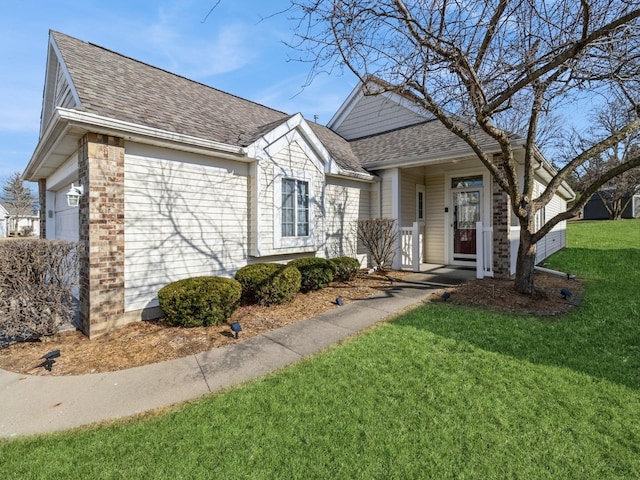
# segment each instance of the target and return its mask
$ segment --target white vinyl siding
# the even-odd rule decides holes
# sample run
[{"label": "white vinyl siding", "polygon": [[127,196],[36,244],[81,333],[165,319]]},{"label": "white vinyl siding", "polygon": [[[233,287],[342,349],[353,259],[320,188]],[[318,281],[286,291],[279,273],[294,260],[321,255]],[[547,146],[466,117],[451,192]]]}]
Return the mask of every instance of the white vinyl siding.
[{"label": "white vinyl siding", "polygon": [[247,203],[248,187],[248,168],[246,164],[135,145],[128,145],[125,160],[125,312],[157,305],[157,291],[170,282],[189,277],[208,275],[232,276],[236,270],[246,264],[248,229]]},{"label": "white vinyl siding", "polygon": [[425,233],[425,241],[426,247],[425,258],[427,263],[445,264],[445,214],[444,210],[445,206],[445,182],[444,175],[438,176],[430,176],[425,179],[426,187],[426,210]]},{"label": "white vinyl siding", "polygon": [[332,258],[340,256],[347,256],[356,257],[362,260],[366,252],[358,243],[356,233],[358,219],[371,218],[371,203],[370,184],[335,178],[329,178],[326,190],[326,208],[327,218],[326,227],[327,231],[326,238],[326,251],[327,257]]},{"label": "white vinyl siding", "polygon": [[381,95],[375,96],[364,96],[359,99],[357,103],[351,111],[338,127],[335,131],[348,140],[358,138],[415,124],[424,121],[426,118],[418,114]]},{"label": "white vinyl siding", "polygon": [[384,171],[380,172],[381,180],[382,185],[381,186],[382,191],[381,194],[382,199],[381,212],[381,218],[393,218],[392,207],[392,201],[393,181],[392,174],[388,171]]},{"label": "white vinyl siding", "polygon": [[[566,222],[560,222],[542,239],[536,244],[536,263],[539,263],[554,253],[560,250],[566,246]],[[542,220],[548,220],[560,213],[566,211],[566,201],[556,194],[544,208],[544,213],[537,216],[536,223],[536,227],[539,228],[542,226]],[[534,197],[540,196],[544,188],[537,180],[534,186]]]},{"label": "white vinyl siding", "polygon": [[[301,253],[316,253],[322,251],[324,234],[323,196],[324,188],[324,172],[318,169],[317,163],[311,160],[296,140],[269,158],[269,160],[263,159],[252,168],[252,181],[256,190],[252,195],[253,207],[255,211],[256,221],[252,223],[252,255],[260,257]],[[308,187],[308,236],[282,236],[282,217],[287,214],[282,210],[282,187],[284,179],[289,179],[307,183]]]},{"label": "white vinyl siding", "polygon": [[416,185],[423,185],[424,181],[423,176],[415,176],[402,172],[401,173],[401,185],[400,189],[401,201],[401,227],[411,227],[416,220],[417,216],[416,206],[417,208],[416,195]]}]

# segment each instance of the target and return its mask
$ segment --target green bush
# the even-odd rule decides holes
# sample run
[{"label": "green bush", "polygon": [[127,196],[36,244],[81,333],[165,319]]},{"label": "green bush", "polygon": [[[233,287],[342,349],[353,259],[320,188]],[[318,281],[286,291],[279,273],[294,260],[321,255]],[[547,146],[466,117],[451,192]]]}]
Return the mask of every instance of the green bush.
[{"label": "green bush", "polygon": [[236,280],[220,277],[204,276],[184,279],[168,284],[158,292],[159,303],[163,313],[165,322],[171,325],[188,327],[217,325],[223,323],[239,305],[243,287]]},{"label": "green bush", "polygon": [[336,281],[347,282],[355,279],[360,268],[360,262],[356,259],[351,257],[344,256],[335,258],[329,260],[334,265],[335,269],[334,280]]},{"label": "green bush", "polygon": [[265,305],[280,304],[292,301],[301,288],[301,274],[296,268],[285,265],[272,263],[261,263],[244,266],[236,272],[235,278],[242,286],[243,301],[251,303],[257,303],[261,305]]},{"label": "green bush", "polygon": [[301,284],[301,291],[319,290],[328,284],[333,280],[333,276],[335,272],[335,265],[328,260],[314,257],[308,257],[290,261],[287,265],[296,267],[299,271],[302,277]]}]

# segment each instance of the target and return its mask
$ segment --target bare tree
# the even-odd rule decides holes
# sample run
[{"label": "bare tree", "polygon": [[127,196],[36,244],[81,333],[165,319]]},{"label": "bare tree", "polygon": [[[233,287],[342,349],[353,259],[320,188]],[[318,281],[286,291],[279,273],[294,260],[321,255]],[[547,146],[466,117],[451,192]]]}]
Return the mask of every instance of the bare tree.
[{"label": "bare tree", "polygon": [[[578,175],[576,185],[578,192],[584,190],[601,176],[605,172],[620,165],[637,156],[640,149],[640,132],[637,131],[616,143],[612,144],[609,148],[585,162],[577,171]],[[574,156],[576,151],[583,151],[591,146],[600,138],[612,135],[623,126],[634,120],[635,112],[630,110],[618,100],[614,99],[601,107],[591,116],[591,125],[583,135],[575,135],[573,142],[567,142],[573,147],[570,156]],[[622,214],[631,201],[634,195],[640,192],[640,168],[635,167],[606,182],[596,193],[612,220],[620,219]]]},{"label": "bare tree", "polygon": [[34,206],[36,201],[31,192],[29,187],[24,185],[24,181],[20,173],[15,172],[6,180],[3,186],[3,191],[2,200],[11,206],[13,211],[9,212],[14,216],[13,221],[13,229],[16,230],[19,228],[19,223],[20,219],[27,217],[33,214]]},{"label": "bare tree", "polygon": [[381,271],[384,271],[391,266],[393,260],[395,247],[398,237],[398,232],[395,219],[387,218],[375,218],[373,219],[363,219],[357,221],[357,236],[371,256],[372,263]]},{"label": "bare tree", "polygon": [[[547,204],[576,169],[640,128],[637,116],[610,135],[600,138],[553,173],[553,178],[538,197],[533,198],[535,169],[543,159],[536,144],[544,121],[560,106],[594,95],[619,96],[638,112],[637,100],[629,92],[640,77],[640,33],[638,4],[629,0],[559,0],[552,2],[541,0],[456,0],[292,0],[292,9],[299,20],[296,32],[300,42],[295,45],[302,53],[302,59],[312,62],[312,73],[340,67],[347,67],[366,85],[373,85],[367,93],[373,95],[391,91],[410,96],[468,144],[502,189],[509,195],[512,209],[521,225],[515,287],[520,292],[533,293],[536,243],[560,222],[572,217],[582,208],[588,197],[612,179],[640,163],[640,154],[604,171],[584,189],[584,196],[567,211],[557,214],[536,231],[535,214]],[[525,138],[515,139],[505,124],[505,116],[515,109],[526,112]],[[489,135],[499,147],[500,155],[494,155],[478,141],[481,135]],[[515,147],[524,141],[524,160],[516,159]],[[368,82],[372,75],[384,82]]]}]

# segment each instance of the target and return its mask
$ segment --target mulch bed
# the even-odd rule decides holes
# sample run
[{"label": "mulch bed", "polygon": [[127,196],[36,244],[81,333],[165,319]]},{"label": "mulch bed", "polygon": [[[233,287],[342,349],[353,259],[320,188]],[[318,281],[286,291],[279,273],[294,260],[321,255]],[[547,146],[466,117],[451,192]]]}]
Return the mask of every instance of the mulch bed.
[{"label": "mulch bed", "polygon": [[[362,273],[353,282],[343,283],[335,282],[321,290],[297,295],[296,299],[288,304],[268,307],[244,306],[235,311],[229,321],[240,321],[243,330],[237,340],[227,325],[190,328],[170,327],[158,322],[139,322],[130,324],[90,340],[78,331],[67,331],[45,341],[19,343],[0,350],[0,368],[18,373],[34,375],[76,375],[114,371],[192,355],[211,349],[233,344],[276,328],[308,318],[337,307],[336,298],[342,296],[345,304],[379,293],[392,285],[384,275]],[[531,296],[515,293],[512,281],[489,279],[471,281],[456,288],[446,289],[450,294],[449,302],[486,309],[541,316],[561,314],[575,307],[582,295],[583,289],[580,281],[547,274],[536,274],[536,293]],[[62,352],[50,372],[41,367],[43,354],[58,349]],[[573,301],[562,300],[560,288],[567,288],[573,292]],[[441,301],[443,290],[433,294],[430,300]],[[392,277],[402,279],[408,272],[391,272]]]}]

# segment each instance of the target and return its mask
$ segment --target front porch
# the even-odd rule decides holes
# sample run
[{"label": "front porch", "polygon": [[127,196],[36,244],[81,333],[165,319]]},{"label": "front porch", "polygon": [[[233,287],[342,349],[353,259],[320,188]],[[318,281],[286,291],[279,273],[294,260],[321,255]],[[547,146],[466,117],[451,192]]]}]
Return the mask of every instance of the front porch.
[{"label": "front porch", "polygon": [[420,165],[387,169],[379,172],[381,179],[378,193],[380,201],[380,216],[395,219],[399,228],[393,263],[393,269],[409,269],[415,272],[424,271],[423,264],[455,266],[475,271],[476,278],[492,277],[509,278],[515,271],[515,256],[519,239],[517,228],[511,224],[510,204],[507,195],[496,185],[488,171],[475,159],[467,157],[463,159],[437,163],[426,162]]},{"label": "front porch", "polygon": [[[394,262],[394,269],[410,270],[417,273],[426,273],[436,275],[441,275],[453,272],[465,272],[465,275],[459,275],[465,282],[472,273],[478,279],[494,276],[493,267],[494,244],[493,226],[486,226],[481,222],[476,222],[472,237],[475,238],[475,262],[469,262],[469,266],[425,263],[423,253],[425,249],[423,228],[419,222],[415,222],[411,227],[400,227],[398,234],[399,241]],[[509,227],[509,276],[514,275],[519,241],[519,227]]]}]

